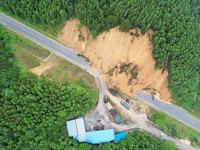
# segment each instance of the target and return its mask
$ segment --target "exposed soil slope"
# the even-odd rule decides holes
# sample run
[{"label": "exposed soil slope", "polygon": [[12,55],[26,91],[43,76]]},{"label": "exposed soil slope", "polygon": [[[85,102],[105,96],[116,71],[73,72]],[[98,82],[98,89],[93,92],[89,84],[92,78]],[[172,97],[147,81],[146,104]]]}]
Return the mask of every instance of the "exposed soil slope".
[{"label": "exposed soil slope", "polygon": [[[133,95],[137,92],[143,89],[148,90],[148,92],[153,93],[161,99],[166,101],[170,101],[170,97],[171,95],[168,90],[168,72],[165,70],[163,74],[161,70],[155,70],[154,67],[155,62],[152,57],[153,44],[149,41],[149,37],[153,34],[153,30],[149,30],[145,35],[141,35],[139,30],[139,37],[131,36],[130,33],[126,33],[120,32],[118,28],[112,28],[109,32],[103,33],[96,38],[97,39],[92,39],[87,28],[83,26],[79,31],[78,26],[78,20],[72,20],[66,22],[65,26],[57,38],[68,47],[72,48],[83,55],[88,58],[92,66],[101,72],[104,80],[109,86],[114,87],[119,89],[126,94]],[[85,40],[79,40],[84,36]],[[136,33],[133,29],[131,32]]]}]

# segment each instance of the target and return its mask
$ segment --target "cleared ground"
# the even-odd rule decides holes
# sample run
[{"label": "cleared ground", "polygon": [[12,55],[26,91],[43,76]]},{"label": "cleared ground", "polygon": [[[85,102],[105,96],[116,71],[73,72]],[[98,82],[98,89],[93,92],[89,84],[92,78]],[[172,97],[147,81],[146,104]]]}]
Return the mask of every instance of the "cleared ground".
[{"label": "cleared ground", "polygon": [[18,39],[15,44],[16,49],[15,54],[17,58],[23,66],[27,67],[29,69],[39,66],[42,62],[42,60],[50,55],[50,52],[41,47],[34,43],[20,36],[17,37],[19,37],[19,41]]},{"label": "cleared ground", "polygon": [[21,36],[16,34],[17,37],[19,37],[19,41],[18,39],[15,44],[16,49],[15,53],[16,57],[21,65],[28,69],[39,76],[45,76],[49,78],[50,80],[57,81],[61,83],[71,83],[82,86],[87,87],[95,88],[97,90],[96,82],[92,76],[83,70],[67,61],[56,55],[36,44],[26,39]]},{"label": "cleared ground", "polygon": [[[78,20],[71,20],[66,22],[65,26],[58,36],[59,41],[87,57],[93,67],[100,71],[102,73],[104,81],[110,86],[119,90],[129,95],[133,95],[143,89],[147,90],[151,93],[155,94],[161,99],[166,101],[170,101],[171,94],[168,90],[168,71],[156,70],[154,68],[155,62],[152,56],[153,44],[149,41],[149,37],[153,34],[153,30],[149,30],[145,35],[141,35],[139,30],[133,30],[127,33],[120,32],[118,28],[112,28],[109,32],[103,33],[94,39],[89,35],[89,31],[83,26],[80,30]],[[134,34],[138,34],[138,37],[132,35]]]}]

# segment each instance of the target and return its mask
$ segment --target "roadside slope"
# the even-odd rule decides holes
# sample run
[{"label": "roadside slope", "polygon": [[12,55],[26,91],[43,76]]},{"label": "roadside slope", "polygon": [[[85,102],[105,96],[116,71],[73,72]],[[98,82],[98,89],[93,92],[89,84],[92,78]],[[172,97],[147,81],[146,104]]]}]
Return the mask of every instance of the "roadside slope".
[{"label": "roadside slope", "polygon": [[[149,30],[145,35],[141,35],[139,29],[138,31],[139,37],[131,36],[130,33],[126,33],[120,32],[118,28],[112,28],[109,32],[103,33],[96,38],[97,39],[92,39],[86,27],[78,28],[79,24],[77,20],[66,21],[65,26],[58,36],[59,41],[71,48],[82,54],[89,59],[91,65],[102,73],[104,81],[110,86],[119,89],[126,94],[133,95],[143,89],[148,90],[149,93],[153,93],[161,99],[166,101],[170,101],[171,95],[168,90],[168,71],[156,70],[154,68],[155,62],[153,59],[152,54],[153,46],[149,40],[149,36],[153,34],[153,30]],[[132,29],[131,33],[136,33],[138,32]],[[80,37],[85,37],[82,41]]]}]

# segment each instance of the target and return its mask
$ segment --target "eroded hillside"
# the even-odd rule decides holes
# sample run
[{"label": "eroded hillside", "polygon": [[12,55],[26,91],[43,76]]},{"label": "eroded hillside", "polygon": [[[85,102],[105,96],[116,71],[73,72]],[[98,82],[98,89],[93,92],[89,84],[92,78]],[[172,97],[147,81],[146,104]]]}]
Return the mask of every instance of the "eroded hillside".
[{"label": "eroded hillside", "polygon": [[78,52],[84,55],[90,62],[93,67],[100,71],[105,82],[110,86],[119,89],[123,92],[132,95],[143,89],[153,94],[166,101],[170,101],[171,95],[168,90],[168,71],[156,70],[154,68],[155,62],[152,57],[153,44],[149,41],[149,37],[153,34],[153,30],[149,30],[145,35],[141,35],[139,30],[132,30],[128,33],[120,32],[118,28],[112,28],[109,32],[103,33],[93,40],[88,31],[84,25],[81,29],[77,20],[72,20],[66,22],[65,26],[57,38],[68,47],[72,48]]}]

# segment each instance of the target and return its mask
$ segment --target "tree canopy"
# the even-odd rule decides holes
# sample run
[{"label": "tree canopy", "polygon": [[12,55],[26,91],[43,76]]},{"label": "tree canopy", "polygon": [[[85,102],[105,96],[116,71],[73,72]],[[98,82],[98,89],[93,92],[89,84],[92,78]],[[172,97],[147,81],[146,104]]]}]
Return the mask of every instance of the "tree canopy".
[{"label": "tree canopy", "polygon": [[66,120],[82,115],[94,108],[97,101],[97,93],[93,90],[89,88],[76,86],[68,84],[60,84],[56,82],[50,81],[45,78],[38,80],[37,76],[22,70],[18,64],[13,54],[14,49],[12,44],[16,38],[15,36],[8,32],[0,25],[0,60],[1,64],[0,73],[0,82],[1,86],[0,93],[0,148],[13,149],[63,149],[68,145],[71,140],[65,136],[66,125],[65,124]]},{"label": "tree canopy", "polygon": [[131,149],[147,149],[151,150],[160,149],[165,149],[165,143],[143,132],[138,132],[128,135],[126,140],[121,141],[119,144],[110,143],[98,145],[92,145],[85,143],[78,143],[78,141],[68,137],[66,133],[66,120],[75,118],[88,112],[95,107],[97,93],[90,88],[67,84],[60,84],[56,82],[50,81],[46,78],[38,79],[37,76],[21,68],[13,54],[14,48],[12,43],[16,41],[16,37],[9,32],[0,24],[0,60],[1,64],[0,69],[0,140],[0,149],[23,149],[21,150],[32,149],[36,150],[47,149],[85,150],[94,149],[106,149],[104,150],[113,149],[124,149],[127,147]]},{"label": "tree canopy", "polygon": [[100,0],[102,1],[94,0],[78,0],[74,1],[70,0],[56,0],[52,1],[46,0],[34,0],[36,1],[22,0],[18,1],[14,0],[2,0],[0,3],[1,10],[8,12],[28,21],[51,26],[57,25],[70,18],[78,18],[82,24],[86,25],[93,37],[95,37],[104,31],[107,31],[114,27],[119,26],[122,31],[127,32],[131,29],[136,28],[140,28],[144,34],[149,28],[154,29],[154,34],[150,38],[154,45],[153,56],[156,61],[156,68],[167,67],[169,72],[169,88],[176,103],[184,107],[185,109],[190,110],[194,109],[200,112],[200,68],[199,70],[200,62],[200,38],[199,13],[200,0],[170,0],[160,1],[154,0],[150,1],[138,0]]}]

